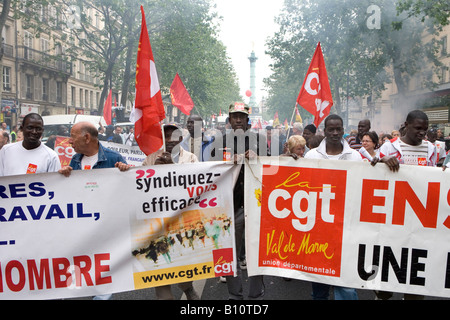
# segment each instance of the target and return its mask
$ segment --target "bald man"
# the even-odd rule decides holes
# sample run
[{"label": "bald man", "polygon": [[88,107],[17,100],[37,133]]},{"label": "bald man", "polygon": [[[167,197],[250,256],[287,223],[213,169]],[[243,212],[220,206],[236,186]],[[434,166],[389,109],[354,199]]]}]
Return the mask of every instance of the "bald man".
[{"label": "bald man", "polygon": [[[81,122],[76,124],[72,127],[69,141],[76,152],[68,166],[61,168],[58,172],[69,178],[72,170],[87,170],[118,167],[120,171],[125,171],[129,169],[131,165],[127,165],[123,157],[117,152],[106,148],[102,146],[98,139],[98,130],[91,122]],[[92,299],[97,300],[108,300],[112,298],[112,294],[97,295]]]},{"label": "bald man", "polygon": [[71,170],[86,170],[117,167],[122,171],[126,171],[130,167],[122,156],[117,152],[104,147],[99,142],[97,129],[91,122],[81,122],[76,124],[72,127],[69,141],[74,149],[76,153],[73,157],[69,165],[60,169],[59,172],[66,176],[70,176]]}]

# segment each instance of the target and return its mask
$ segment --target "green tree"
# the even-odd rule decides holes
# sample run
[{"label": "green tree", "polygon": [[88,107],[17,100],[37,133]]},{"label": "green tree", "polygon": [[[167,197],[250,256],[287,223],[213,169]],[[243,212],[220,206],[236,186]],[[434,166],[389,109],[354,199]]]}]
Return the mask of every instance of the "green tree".
[{"label": "green tree", "polygon": [[[180,74],[196,106],[196,111],[205,116],[224,108],[232,101],[240,98],[236,75],[226,54],[226,48],[217,38],[218,18],[214,11],[210,0],[145,0],[143,4],[146,14],[147,24],[158,73],[162,94],[168,94],[169,88],[176,73]],[[74,60],[83,57],[83,61],[90,71],[101,79],[102,92],[98,107],[101,113],[109,88],[121,89],[122,95],[121,103],[125,105],[127,99],[133,101],[138,40],[141,24],[140,6],[133,0],[73,0],[69,1],[51,0],[44,0],[39,4],[31,0],[27,0],[21,3],[29,10],[16,10],[28,27],[33,29],[36,35],[43,32],[49,33],[49,28],[56,25],[61,29],[71,30],[62,40],[73,44],[67,52]],[[58,20],[51,24],[45,24],[38,20],[41,7],[50,5],[58,10]],[[78,28],[71,27],[74,22],[69,9],[72,5],[79,8]],[[104,25],[104,29],[93,27],[93,13],[87,8],[93,8],[95,13]]]},{"label": "green tree", "polygon": [[[237,78],[230,61],[226,54],[226,48],[217,38],[217,15],[212,13],[210,1],[206,0],[155,0],[150,7],[147,22],[150,27],[150,39],[154,53],[162,90],[167,94],[176,73],[178,72],[193,100],[195,105],[195,111],[205,117],[227,107],[231,101],[240,99]],[[162,19],[154,18],[157,14],[162,14]]]},{"label": "green tree", "polygon": [[[434,25],[411,17],[407,19],[402,15],[398,17],[395,2],[387,0],[370,1],[362,0],[334,1],[321,0],[315,1],[286,0],[283,12],[277,19],[280,29],[269,42],[269,53],[275,61],[273,68],[274,74],[266,81],[270,91],[269,103],[274,113],[277,109],[282,115],[290,115],[317,42],[321,41],[333,95],[335,112],[342,114],[342,104],[347,97],[370,96],[377,97],[391,80],[388,72],[393,72],[395,82],[400,96],[399,103],[407,105],[405,97],[408,90],[408,83],[414,76],[423,72],[423,68],[429,62],[440,68],[440,64],[436,57],[437,42],[433,40],[428,43],[423,43],[423,35],[425,31],[436,33]],[[371,29],[369,23],[373,14],[369,9],[373,4],[379,11],[379,25]],[[394,23],[403,20],[403,28],[398,30],[393,29]],[[295,92],[283,93],[293,87],[297,87]],[[285,88],[285,91],[275,91],[279,88]],[[277,104],[287,100],[287,104]],[[287,97],[279,97],[285,93]],[[310,115],[306,111],[302,115]]]},{"label": "green tree", "polygon": [[[432,19],[434,23],[444,26],[450,23],[450,0],[438,0],[440,1],[432,0],[400,0],[397,6],[397,10],[399,14],[406,12],[409,17],[419,17],[423,23],[428,18]],[[401,28],[401,23],[396,25]]]}]

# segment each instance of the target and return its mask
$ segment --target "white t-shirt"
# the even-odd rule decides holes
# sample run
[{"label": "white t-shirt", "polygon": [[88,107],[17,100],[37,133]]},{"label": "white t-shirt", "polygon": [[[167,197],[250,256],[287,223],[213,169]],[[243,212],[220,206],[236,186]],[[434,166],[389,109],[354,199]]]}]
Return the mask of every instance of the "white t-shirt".
[{"label": "white t-shirt", "polygon": [[423,140],[421,144],[417,146],[413,146],[405,143],[401,140],[399,141],[402,152],[402,157],[404,164],[411,165],[427,166],[428,148],[428,141]]},{"label": "white t-shirt", "polygon": [[29,151],[23,147],[22,142],[18,142],[5,145],[0,151],[0,176],[6,176],[26,174],[35,173],[56,172],[61,168],[61,166],[58,155],[53,150],[41,143],[42,144],[38,147]]},{"label": "white t-shirt", "polygon": [[89,170],[93,169],[93,168],[98,161],[98,153],[96,153],[96,154],[92,156],[88,156],[84,155],[82,158],[81,163],[81,169],[84,170]]}]

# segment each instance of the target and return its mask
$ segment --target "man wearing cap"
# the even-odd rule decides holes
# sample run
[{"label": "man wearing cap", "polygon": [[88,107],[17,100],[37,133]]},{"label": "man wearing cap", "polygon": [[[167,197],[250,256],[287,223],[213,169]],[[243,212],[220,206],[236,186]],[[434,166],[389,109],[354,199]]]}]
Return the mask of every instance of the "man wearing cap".
[{"label": "man wearing cap", "polygon": [[[260,154],[258,146],[262,146],[260,151],[266,153],[266,148],[267,142],[263,136],[248,130],[248,123],[249,107],[241,102],[237,102],[230,105],[229,110],[229,121],[232,129],[223,137],[223,160],[234,160],[235,163],[243,163],[244,156],[248,159]],[[234,204],[235,236],[237,256],[243,245],[243,236],[245,228],[244,209],[244,166],[242,166],[234,188],[233,196]],[[243,299],[242,282],[241,270],[238,268],[237,277],[228,276],[226,280],[230,299],[237,300]],[[264,285],[262,276],[249,277],[249,288],[248,299],[261,299],[264,295]]]}]

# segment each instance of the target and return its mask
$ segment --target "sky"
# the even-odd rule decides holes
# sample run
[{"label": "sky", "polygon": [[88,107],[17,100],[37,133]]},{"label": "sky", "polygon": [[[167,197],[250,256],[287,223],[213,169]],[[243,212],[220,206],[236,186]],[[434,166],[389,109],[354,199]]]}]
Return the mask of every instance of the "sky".
[{"label": "sky", "polygon": [[256,66],[256,102],[259,103],[263,97],[267,97],[267,92],[263,90],[263,78],[270,76],[270,66],[271,60],[269,56],[265,55],[265,43],[268,37],[270,37],[279,29],[273,19],[280,13],[283,4],[283,0],[214,0],[217,6],[217,13],[224,18],[220,24],[220,39],[227,48],[228,57],[230,57],[239,80],[241,95],[245,98],[244,100],[247,104],[249,100],[245,94],[246,91],[250,89],[250,63],[248,59],[253,49],[257,57]]}]

